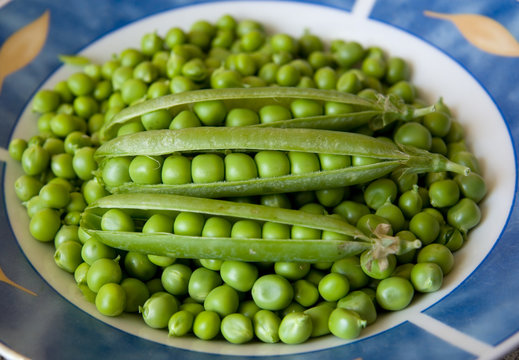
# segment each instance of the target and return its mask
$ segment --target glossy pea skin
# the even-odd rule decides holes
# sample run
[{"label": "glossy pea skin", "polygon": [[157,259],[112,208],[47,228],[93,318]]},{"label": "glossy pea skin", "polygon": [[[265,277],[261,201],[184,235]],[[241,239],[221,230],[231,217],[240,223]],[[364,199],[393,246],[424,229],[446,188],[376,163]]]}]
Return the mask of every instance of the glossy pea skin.
[{"label": "glossy pea skin", "polygon": [[376,308],[371,298],[365,292],[358,290],[351,292],[337,302],[337,307],[347,309],[356,312],[364,321],[365,319],[367,325],[374,323],[377,317]]},{"label": "glossy pea skin", "polygon": [[438,290],[441,288],[443,281],[443,272],[438,264],[434,263],[420,262],[413,266],[410,275],[410,279],[416,291],[424,293],[433,292]]},{"label": "glossy pea skin", "polygon": [[27,175],[22,175],[16,179],[14,185],[14,189],[17,196],[20,201],[25,202],[38,195],[43,185],[42,182],[35,177]]},{"label": "glossy pea skin", "polygon": [[208,101],[200,102],[195,103],[193,109],[195,113],[201,122],[203,124],[207,126],[215,126],[220,125],[224,122],[227,112],[227,110],[223,102],[216,100],[212,101]]},{"label": "glossy pea skin", "polygon": [[408,122],[401,126],[396,132],[394,136],[395,142],[401,144],[414,146],[421,149],[428,150],[431,148],[432,142],[432,136],[429,130],[425,127],[419,123],[415,122]]},{"label": "glossy pea skin", "polygon": [[182,212],[177,215],[174,221],[173,228],[174,233],[179,235],[196,236],[200,236],[204,225],[204,217],[201,213]]},{"label": "glossy pea skin", "polygon": [[225,172],[224,161],[219,155],[213,154],[200,154],[195,156],[192,160],[191,165],[191,173],[192,179],[194,183],[208,183],[220,181],[224,180],[225,176]]},{"label": "glossy pea skin", "polygon": [[398,205],[404,215],[408,219],[419,213],[422,209],[423,205],[423,201],[416,187],[415,187],[402,193],[398,199]]},{"label": "glossy pea skin", "polygon": [[183,296],[188,294],[188,289],[190,278],[192,274],[191,268],[184,264],[176,263],[168,266],[163,269],[161,276],[161,281],[164,288],[167,292],[172,294],[176,296]]},{"label": "glossy pea skin", "polygon": [[48,166],[50,162],[50,157],[48,151],[38,144],[33,146],[29,146],[23,153],[21,159],[22,167],[26,175],[38,175],[42,173]]},{"label": "glossy pea skin", "polygon": [[286,154],[282,152],[278,151],[272,151],[268,150],[266,151],[261,151],[256,154],[254,158],[257,166],[259,176],[262,178],[267,178],[281,176],[290,174],[290,163],[288,158]]},{"label": "glossy pea skin", "polygon": [[201,122],[193,111],[188,110],[184,110],[175,115],[175,116],[170,123],[169,128],[172,129],[178,129],[201,126]]},{"label": "glossy pea skin", "polygon": [[291,151],[288,154],[290,165],[290,173],[295,175],[319,171],[320,167],[319,160],[316,154],[312,153],[300,152]]},{"label": "glossy pea skin", "polygon": [[367,205],[354,201],[349,200],[345,200],[338,205],[333,209],[333,213],[338,214],[345,218],[350,224],[357,224],[360,218],[365,215],[370,214],[370,210]]},{"label": "glossy pea skin", "polygon": [[139,155],[139,156],[134,157],[131,161],[128,169],[130,178],[134,183],[139,184],[157,184],[161,182],[161,178],[162,168],[163,159],[159,156],[155,157]]},{"label": "glossy pea skin", "polygon": [[305,307],[309,307],[313,305],[318,301],[319,297],[319,292],[317,286],[307,280],[303,279],[299,279],[292,284],[294,291],[294,300],[301,305]]},{"label": "glossy pea skin", "polygon": [[331,312],[336,308],[328,303],[322,303],[315,306],[306,309],[304,312],[306,315],[310,316],[312,324],[312,332],[310,337],[317,337],[325,335],[330,333],[328,322]]},{"label": "glossy pea skin", "polygon": [[8,150],[9,154],[14,160],[21,161],[21,160],[23,153],[27,147],[27,141],[23,139],[17,138],[16,139],[12,139],[9,143]]},{"label": "glossy pea skin", "polygon": [[132,218],[128,214],[123,211],[119,209],[111,209],[104,213],[101,219],[101,229],[107,231],[125,231],[132,232],[136,229]]},{"label": "glossy pea skin", "polygon": [[96,308],[100,313],[106,316],[118,316],[124,311],[126,303],[126,294],[123,288],[119,284],[113,283],[108,283],[101,286],[95,298],[95,302]]},{"label": "glossy pea skin", "polygon": [[319,293],[324,300],[329,301],[336,301],[344,297],[349,292],[350,288],[348,278],[344,275],[337,273],[331,272],[323,277],[319,282],[318,287]]},{"label": "glossy pea skin", "polygon": [[286,239],[290,238],[290,226],[286,224],[282,224],[273,222],[264,222],[262,229],[262,237],[265,239]]},{"label": "glossy pea skin", "polygon": [[245,262],[233,261],[224,261],[220,269],[220,274],[224,282],[230,286],[238,291],[245,292],[251,290],[258,276],[258,271],[257,267],[253,264]]},{"label": "glossy pea skin", "polygon": [[332,265],[331,272],[339,273],[346,276],[350,285],[350,289],[354,290],[359,289],[366,286],[369,282],[369,278],[363,270],[360,264],[360,260],[358,256],[353,256],[349,257],[346,257],[336,261]]},{"label": "glossy pea skin", "polygon": [[447,215],[447,219],[448,223],[459,230],[465,234],[479,223],[482,217],[481,210],[478,205],[475,201],[469,198],[463,198],[448,210]]},{"label": "glossy pea skin", "polygon": [[126,299],[124,311],[127,312],[134,313],[138,311],[140,306],[141,308],[150,296],[148,288],[144,282],[138,279],[129,277],[122,280],[121,285],[126,295]]},{"label": "glossy pea skin", "polygon": [[189,333],[192,329],[193,324],[195,316],[194,314],[186,310],[179,310],[171,316],[168,322],[168,336],[183,336]]},{"label": "glossy pea skin", "polygon": [[263,123],[270,123],[278,121],[287,120],[292,118],[292,115],[289,109],[281,105],[274,104],[272,105],[266,105],[260,108],[259,112],[260,122]]},{"label": "glossy pea skin", "polygon": [[54,254],[54,259],[56,264],[62,269],[70,273],[74,273],[76,269],[83,261],[81,257],[81,245],[79,242],[73,241],[68,240],[60,244],[57,248]]},{"label": "glossy pea skin", "polygon": [[212,339],[217,336],[220,332],[220,328],[221,320],[216,312],[204,310],[197,315],[194,320],[193,327],[193,333],[199,338],[203,340],[208,340]]},{"label": "glossy pea skin", "polygon": [[281,321],[279,328],[279,337],[282,342],[288,344],[299,344],[305,342],[309,338],[312,333],[312,323],[311,319],[309,315],[302,312],[295,312],[285,315]]},{"label": "glossy pea skin", "polygon": [[332,334],[340,338],[345,339],[352,339],[356,338],[360,335],[361,331],[366,325],[366,321],[360,318],[360,316],[354,311],[343,308],[338,307],[332,311],[329,317],[328,322],[328,326]]},{"label": "glossy pea skin", "polygon": [[188,158],[183,156],[179,154],[175,154],[169,156],[165,159],[162,167],[162,171],[161,176],[163,184],[174,185],[184,184],[192,182],[191,173],[191,162]]},{"label": "glossy pea skin", "polygon": [[222,280],[220,276],[217,272],[201,267],[194,270],[191,275],[189,279],[188,288],[188,292],[189,296],[199,302],[203,302],[212,289],[222,284]]},{"label": "glossy pea skin", "polygon": [[436,207],[441,208],[452,206],[458,202],[460,194],[459,188],[457,184],[454,180],[450,179],[446,179],[432,183],[429,188],[429,195],[430,201],[432,206]]},{"label": "glossy pea skin", "polygon": [[479,175],[475,173],[471,173],[467,175],[462,175],[460,174],[455,176],[454,180],[458,185],[463,196],[469,198],[475,202],[478,203],[483,199],[486,194],[487,190],[485,182],[483,178]]},{"label": "glossy pea skin", "polygon": [[360,264],[363,271],[370,277],[374,279],[382,280],[390,276],[396,267],[396,256],[393,254],[389,254],[387,257],[387,264],[384,269],[384,264],[380,262],[380,260],[373,259],[371,254],[366,250],[361,254],[360,259]]},{"label": "glossy pea skin", "polygon": [[56,234],[54,240],[54,244],[55,248],[58,248],[58,246],[67,241],[73,241],[78,243],[81,244],[78,234],[78,226],[76,225],[69,225],[63,224],[60,228]]},{"label": "glossy pea skin", "polygon": [[143,233],[147,233],[164,232],[169,233],[173,232],[174,218],[164,214],[153,214],[144,224],[142,230]]},{"label": "glossy pea skin", "polygon": [[122,276],[122,272],[121,268],[118,263],[114,260],[105,258],[102,258],[95,261],[91,264],[87,274],[87,284],[90,290],[97,293],[101,287],[105,284],[110,283],[120,283]]},{"label": "glossy pea skin", "polygon": [[274,270],[277,275],[279,275],[288,280],[297,280],[302,278],[306,276],[310,269],[310,263],[296,262],[276,262],[274,265]]},{"label": "glossy pea skin", "polygon": [[454,257],[450,249],[445,246],[445,245],[433,243],[421,248],[417,255],[417,263],[434,263],[440,266],[442,271],[443,275],[447,275],[451,271],[454,266]]},{"label": "glossy pea skin", "polygon": [[235,314],[230,314],[224,317],[221,322],[221,332],[224,338],[231,343],[236,344],[242,344],[251,341],[254,335],[254,332],[252,322],[249,318],[242,314],[238,313],[233,313]]},{"label": "glossy pea skin", "polygon": [[390,179],[386,178],[382,178],[373,181],[367,186],[364,192],[364,199],[367,205],[372,208],[376,210],[387,202],[393,202],[396,198],[398,190],[396,184]]},{"label": "glossy pea skin", "polygon": [[432,215],[426,212],[422,211],[412,217],[409,223],[409,230],[415,234],[425,245],[429,244],[435,241],[440,231],[440,224],[438,220]]},{"label": "glossy pea skin", "polygon": [[290,282],[280,275],[274,274],[267,274],[258,278],[251,289],[252,298],[260,308],[274,311],[283,309],[290,304],[293,298],[293,290]]},{"label": "glossy pea skin", "polygon": [[212,289],[208,294],[204,301],[204,308],[209,311],[213,311],[217,313],[222,318],[228,315],[237,311],[239,304],[239,296],[237,291],[233,288],[227,284],[223,284]]},{"label": "glossy pea skin", "polygon": [[258,339],[266,343],[276,343],[280,341],[278,332],[281,320],[277,314],[269,310],[262,309],[255,314],[253,318],[254,333]]},{"label": "glossy pea skin", "polygon": [[90,265],[97,260],[103,258],[113,259],[116,257],[116,253],[114,249],[106,245],[95,238],[91,237],[84,242],[81,251],[81,256],[84,262]]},{"label": "glossy pea skin", "polygon": [[168,326],[168,322],[171,316],[178,310],[178,306],[176,298],[171,294],[164,292],[158,292],[154,294],[145,302],[140,311],[144,321],[150,327],[158,329],[166,328]]},{"label": "glossy pea skin", "polygon": [[398,232],[404,228],[406,224],[406,220],[404,215],[401,209],[397,206],[389,202],[381,206],[376,210],[375,214],[384,218],[389,221],[394,232]]},{"label": "glossy pea skin", "polygon": [[124,267],[129,276],[137,278],[140,280],[145,281],[151,280],[155,275],[157,271],[157,266],[151,262],[148,258],[146,254],[132,251],[126,253],[124,260]]},{"label": "glossy pea skin", "polygon": [[29,225],[29,230],[32,236],[36,239],[42,242],[49,242],[54,240],[55,236],[61,225],[61,220],[58,211],[48,208],[43,208],[34,214],[31,219]]},{"label": "glossy pea skin", "polygon": [[202,229],[202,236],[207,237],[231,237],[231,231],[232,225],[230,221],[224,218],[216,216],[212,216],[206,220]]},{"label": "glossy pea skin", "polygon": [[172,119],[171,115],[168,110],[163,109],[154,111],[146,114],[141,115],[141,121],[143,125],[146,130],[150,130],[167,129],[170,125]]},{"label": "glossy pea skin", "polygon": [[392,235],[393,231],[391,227],[391,223],[386,219],[378,215],[369,213],[369,214],[364,215],[356,222],[356,227],[367,235],[371,236],[379,226],[388,226],[387,233],[388,235]]},{"label": "glossy pea skin", "polygon": [[392,276],[381,280],[376,289],[376,298],[377,302],[383,309],[393,311],[401,310],[408,306],[413,298],[414,294],[414,289],[410,281],[404,278],[395,276],[395,277]]},{"label": "glossy pea skin", "polygon": [[257,177],[258,175],[256,164],[253,158],[247,154],[241,153],[232,153],[225,156],[224,160],[225,170],[225,179],[228,181],[234,181],[247,180],[252,179]]}]

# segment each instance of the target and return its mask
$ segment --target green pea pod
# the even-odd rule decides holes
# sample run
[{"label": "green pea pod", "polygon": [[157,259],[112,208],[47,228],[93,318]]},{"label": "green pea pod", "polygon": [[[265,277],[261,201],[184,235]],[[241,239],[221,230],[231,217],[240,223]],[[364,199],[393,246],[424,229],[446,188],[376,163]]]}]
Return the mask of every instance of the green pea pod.
[{"label": "green pea pod", "polygon": [[[269,207],[268,206],[211,199],[188,197],[176,195],[141,194],[117,194],[98,199],[84,210],[80,226],[83,232],[109,246],[128,251],[137,251],[149,254],[182,258],[204,258],[246,261],[302,261],[309,262],[332,261],[371,249],[373,253],[384,257],[388,254],[406,252],[421,245],[419,241],[409,242],[397,238],[374,233],[377,238],[370,237],[337,216],[313,214],[297,210]],[[267,221],[333,231],[353,237],[353,241],[312,239],[264,239],[260,238],[250,239],[223,237],[184,236],[171,233],[150,233],[119,231],[101,231],[101,219],[104,213],[111,209],[119,209],[130,215],[136,224],[143,224],[150,216],[158,213],[174,217],[181,212],[194,212],[209,216],[221,216],[233,220],[247,219],[263,222]]]},{"label": "green pea pod", "polygon": [[123,125],[143,115],[157,110],[166,109],[173,113],[188,109],[198,102],[218,100],[224,101],[227,108],[244,107],[258,111],[262,106],[272,104],[280,104],[289,105],[294,99],[304,99],[337,102],[352,105],[362,113],[357,116],[350,114],[327,116],[318,116],[311,118],[288,120],[269,124],[264,126],[300,127],[325,128],[329,125],[334,125],[331,129],[350,130],[365,124],[370,124],[375,128],[381,128],[398,119],[407,120],[422,116],[435,110],[433,106],[420,109],[416,109],[403,103],[401,99],[393,95],[379,95],[377,100],[366,99],[357,95],[333,90],[289,87],[258,87],[254,88],[202,89],[168,95],[138,103],[122,110],[106,123],[100,131],[100,140],[106,141],[115,137],[119,128]]},{"label": "green pea pod", "polygon": [[112,193],[129,192],[171,193],[205,197],[216,197],[314,190],[352,185],[364,183],[386,175],[400,167],[406,167],[407,171],[420,172],[452,171],[459,173],[467,173],[467,168],[452,162],[440,155],[408,147],[402,147],[390,142],[360,134],[327,130],[244,127],[227,128],[223,127],[197,127],[177,130],[157,130],[137,133],[114,139],[102,145],[96,152],[96,158],[100,164],[99,171],[103,169],[105,159],[114,157],[143,155],[148,156],[168,155],[175,153],[187,153],[245,151],[251,152],[265,150],[290,151],[357,156],[367,157],[377,159],[377,163],[332,170],[265,178],[258,178],[241,181],[220,181],[213,183],[192,183],[180,185],[140,185],[128,183],[106,189]]}]

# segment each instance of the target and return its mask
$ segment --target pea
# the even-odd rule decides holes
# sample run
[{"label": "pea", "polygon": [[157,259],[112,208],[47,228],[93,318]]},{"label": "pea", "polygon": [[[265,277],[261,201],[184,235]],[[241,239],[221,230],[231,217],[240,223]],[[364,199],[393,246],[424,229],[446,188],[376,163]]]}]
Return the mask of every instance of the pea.
[{"label": "pea", "polygon": [[331,271],[337,273],[341,274],[347,277],[351,289],[353,290],[358,289],[364,287],[368,284],[369,280],[368,276],[363,271],[360,264],[360,260],[358,256],[351,256],[336,261],[332,264]]},{"label": "pea", "polygon": [[104,284],[110,283],[114,283],[119,284],[122,279],[122,271],[117,261],[110,259],[104,258],[96,260],[91,264],[87,274],[87,284],[90,290],[97,293]]},{"label": "pea", "polygon": [[224,218],[220,217],[213,216],[208,218],[205,222],[202,231],[202,236],[207,237],[231,237],[231,230],[232,226],[231,222]]},{"label": "pea", "polygon": [[178,306],[176,298],[171,294],[164,292],[156,292],[145,302],[140,311],[144,321],[150,327],[158,329],[167,328],[170,317],[178,310]]},{"label": "pea", "polygon": [[306,173],[319,171],[320,167],[319,160],[316,154],[312,153],[290,151],[288,154],[290,165],[290,174],[302,174]]},{"label": "pea", "polygon": [[294,280],[301,279],[306,276],[310,269],[310,263],[296,262],[276,262],[274,265],[274,269],[275,273],[281,276],[286,279],[290,280]]},{"label": "pea", "polygon": [[411,218],[417,214],[421,211],[423,206],[423,202],[422,198],[419,193],[417,187],[413,187],[413,188],[402,193],[398,199],[398,205],[402,212],[406,218]]},{"label": "pea", "polygon": [[440,266],[442,271],[443,275],[447,275],[452,269],[454,265],[454,257],[451,251],[444,245],[434,243],[436,244],[430,244],[421,249],[418,253],[417,258],[417,263],[434,263]]},{"label": "pea", "polygon": [[101,219],[101,229],[108,231],[124,231],[133,232],[135,228],[133,220],[128,214],[123,211],[119,209],[111,209],[104,213]]},{"label": "pea", "polygon": [[234,181],[247,180],[255,178],[259,175],[253,158],[247,154],[241,153],[232,153],[225,156],[224,160],[225,170],[225,179],[228,181]]},{"label": "pea", "polygon": [[406,224],[406,220],[402,211],[399,207],[389,202],[381,206],[376,210],[375,214],[382,217],[386,219],[390,222],[393,231],[397,232],[403,229]]},{"label": "pea", "polygon": [[[94,176],[94,172],[97,168],[97,164],[94,158],[95,148],[91,147],[84,147],[77,150],[74,154],[72,158],[72,166],[73,170],[78,177],[82,180],[91,180]],[[72,178],[72,176],[69,177]]]},{"label": "pea", "polygon": [[372,208],[376,210],[380,207],[384,205],[387,201],[392,202],[396,199],[397,194],[398,190],[396,184],[390,179],[386,178],[382,178],[372,181],[366,188],[364,192],[364,199],[367,205]]},{"label": "pea", "polygon": [[278,121],[287,120],[292,118],[292,115],[289,109],[282,105],[272,104],[274,105],[266,105],[260,108],[259,113],[260,123],[270,123]]},{"label": "pea", "polygon": [[214,126],[223,124],[226,116],[227,112],[226,108],[223,102],[214,100],[216,101],[209,101],[199,102],[195,103],[193,109],[198,118],[200,119],[201,123],[207,126]]},{"label": "pea", "polygon": [[114,249],[106,245],[95,238],[91,237],[84,242],[81,251],[81,256],[84,262],[91,265],[97,260],[103,258],[113,259],[116,257],[116,253]]},{"label": "pea", "polygon": [[486,194],[487,190],[485,182],[483,178],[479,175],[473,172],[467,175],[456,175],[454,180],[458,185],[461,193],[466,197],[478,203],[483,199]]},{"label": "pea", "polygon": [[204,217],[201,213],[182,212],[177,215],[174,221],[173,228],[174,233],[179,235],[196,236],[200,236],[202,232],[203,224],[204,226]]},{"label": "pea", "polygon": [[324,276],[319,282],[318,287],[319,293],[324,300],[329,301],[336,301],[344,297],[349,291],[350,287],[348,279],[346,276],[339,273],[332,272]]},{"label": "pea", "polygon": [[102,178],[104,183],[109,186],[118,186],[131,181],[129,170],[132,159],[128,157],[115,157],[107,160],[102,169]]},{"label": "pea", "polygon": [[259,176],[262,178],[266,178],[287,175],[290,173],[290,163],[288,158],[285,153],[278,151],[274,151],[266,150],[264,151],[259,151],[255,156],[255,160],[257,167]]},{"label": "pea", "polygon": [[67,241],[72,241],[81,244],[78,234],[78,226],[76,225],[69,225],[63,224],[60,228],[56,234],[54,240],[54,245],[56,249],[63,243]]},{"label": "pea", "polygon": [[370,214],[370,209],[364,204],[349,200],[345,200],[338,205],[333,209],[333,213],[338,214],[345,218],[350,224],[357,224],[360,218],[365,215]]},{"label": "pea", "polygon": [[293,290],[291,285],[288,280],[281,276],[276,274],[268,274],[260,277],[256,280],[251,290],[252,298],[260,308],[274,311],[283,309],[290,304],[293,298]]},{"label": "pea", "polygon": [[158,110],[145,114],[141,116],[141,121],[143,125],[146,130],[152,130],[165,129],[169,127],[172,120],[172,117],[168,110],[162,109],[163,110]]},{"label": "pea", "polygon": [[163,214],[153,214],[144,224],[142,228],[142,232],[145,233],[166,232],[169,233],[173,232],[173,228],[174,220],[173,218],[167,215]]},{"label": "pea", "polygon": [[129,175],[132,181],[138,184],[157,184],[161,182],[161,176],[163,159],[159,156],[153,157],[149,156],[140,155],[133,158],[130,163],[128,170],[129,171]]},{"label": "pea", "polygon": [[387,226],[387,234],[392,236],[393,232],[390,222],[384,218],[378,215],[370,213],[362,216],[358,221],[356,227],[370,237],[376,231],[378,226]]},{"label": "pea", "polygon": [[211,290],[222,284],[222,280],[220,276],[217,272],[201,267],[193,271],[189,279],[188,286],[188,292],[189,296],[199,302],[203,302]]},{"label": "pea", "polygon": [[396,256],[393,254],[389,254],[387,257],[387,263],[384,261],[376,259],[373,259],[373,255],[367,250],[361,254],[360,259],[360,264],[362,269],[366,274],[372,278],[380,280],[389,277],[393,272],[396,266]]},{"label": "pea", "polygon": [[203,340],[208,340],[212,339],[217,336],[220,332],[220,326],[221,322],[220,318],[216,312],[204,310],[197,315],[194,320],[193,327],[193,333],[199,338]]},{"label": "pea", "polygon": [[32,176],[26,175],[22,175],[16,179],[14,185],[15,192],[19,200],[23,202],[29,201],[33,197],[38,195],[43,185],[37,178]]},{"label": "pea", "polygon": [[374,323],[377,317],[377,314],[375,306],[371,298],[365,292],[358,290],[351,292],[337,302],[337,307],[347,309],[353,311],[359,315],[361,319],[365,320],[367,325]]},{"label": "pea", "polygon": [[401,144],[414,146],[426,150],[430,150],[432,143],[432,136],[429,130],[424,126],[416,122],[408,122],[401,126],[396,132],[394,136],[394,141]]},{"label": "pea", "polygon": [[95,298],[95,302],[96,308],[100,313],[106,316],[117,316],[121,314],[124,310],[126,305],[126,294],[124,290],[121,285],[114,283],[108,283],[101,286]]},{"label": "pea", "polygon": [[311,319],[309,315],[302,312],[295,312],[285,315],[280,323],[279,328],[279,337],[282,342],[288,344],[299,344],[305,342],[309,338],[312,333],[312,323]]},{"label": "pea", "polygon": [[317,286],[307,280],[299,279],[292,284],[294,291],[294,300],[301,305],[305,307],[309,307],[313,305],[318,301],[319,297],[319,292]]},{"label": "pea", "polygon": [[459,188],[457,184],[453,179],[449,179],[433,182],[429,188],[429,194],[431,205],[439,208],[452,206],[458,202],[460,193]]},{"label": "pea", "polygon": [[225,121],[225,126],[241,126],[254,125],[260,123],[259,115],[255,111],[245,108],[232,108],[227,114]]},{"label": "pea", "polygon": [[62,242],[57,248],[54,254],[54,259],[56,264],[62,269],[70,273],[74,273],[77,267],[83,262],[81,256],[81,244],[76,241],[67,240],[69,241]]},{"label": "pea", "polygon": [[130,251],[125,254],[124,260],[124,267],[129,276],[134,277],[140,280],[145,281],[151,280],[155,275],[157,271],[157,266],[148,259],[147,255],[139,252]]},{"label": "pea", "polygon": [[195,315],[187,310],[180,310],[173,314],[170,318],[168,322],[168,332],[169,336],[183,336],[190,332],[193,326]]},{"label": "pea", "polygon": [[141,308],[150,296],[148,288],[144,282],[138,279],[134,278],[125,278],[120,284],[124,291],[126,299],[124,311],[127,312],[134,313],[138,311],[140,306]]},{"label": "pea", "polygon": [[29,226],[29,230],[32,236],[36,239],[43,242],[49,242],[54,240],[55,236],[61,225],[61,220],[58,211],[48,208],[43,208],[34,214],[31,219]]},{"label": "pea", "polygon": [[84,73],[78,72],[69,76],[67,80],[67,84],[71,92],[76,96],[87,95],[92,92],[95,86],[95,83],[91,77]]},{"label": "pea", "polygon": [[409,223],[409,230],[413,232],[424,244],[428,244],[432,243],[436,239],[439,234],[440,230],[440,224],[436,218],[432,215],[426,212],[422,211],[412,217]]},{"label": "pea", "polygon": [[377,302],[383,309],[393,311],[401,310],[409,305],[414,296],[414,289],[410,281],[401,277],[393,276],[381,280],[376,289],[376,298]]},{"label": "pea", "polygon": [[219,155],[213,154],[200,154],[195,156],[192,160],[191,165],[191,173],[192,179],[194,183],[207,183],[220,181],[224,180],[225,176],[225,170],[224,161]]},{"label": "pea", "polygon": [[266,343],[275,343],[279,341],[279,336],[278,332],[281,321],[278,315],[273,312],[269,310],[262,309],[255,313],[253,319],[254,333],[258,339]]},{"label": "pea", "polygon": [[225,339],[230,342],[234,344],[241,344],[251,341],[254,335],[254,332],[252,322],[249,318],[244,315],[239,313],[231,314],[224,317],[221,322],[221,332]]},{"label": "pea", "polygon": [[443,273],[441,268],[438,264],[434,263],[421,262],[414,265],[411,271],[410,279],[416,291],[424,293],[432,292],[436,291],[440,289],[443,281]]},{"label": "pea", "polygon": [[233,288],[239,291],[244,292],[251,290],[258,276],[258,271],[257,267],[250,263],[234,261],[224,261],[220,269],[220,274],[224,282]]},{"label": "pea", "polygon": [[360,334],[361,330],[366,326],[366,321],[360,318],[360,316],[354,311],[342,308],[335,308],[331,313],[329,317],[328,324],[331,333],[338,337],[345,339],[352,339],[357,338]]},{"label": "pea", "polygon": [[41,174],[48,166],[50,162],[50,157],[48,151],[39,145],[29,146],[29,147],[25,149],[22,155],[21,160],[22,167],[25,173],[32,176]]}]

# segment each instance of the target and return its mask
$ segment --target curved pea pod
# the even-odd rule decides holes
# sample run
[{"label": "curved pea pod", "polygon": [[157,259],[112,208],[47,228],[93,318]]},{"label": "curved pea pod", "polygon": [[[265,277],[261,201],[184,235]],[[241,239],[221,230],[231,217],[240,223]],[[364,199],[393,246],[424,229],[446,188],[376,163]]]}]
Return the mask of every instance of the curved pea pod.
[{"label": "curved pea pod", "polygon": [[[180,258],[204,258],[246,261],[298,261],[309,262],[332,261],[371,249],[376,256],[384,257],[391,253],[402,253],[421,246],[419,241],[410,242],[375,231],[373,237],[368,236],[339,217],[331,215],[319,215],[296,210],[270,207],[261,205],[175,195],[145,194],[116,194],[99,199],[85,209],[80,224],[82,231],[111,247],[129,251],[138,251],[143,253]],[[143,223],[154,214],[163,214],[173,218],[183,211],[201,214],[206,218],[210,216],[224,217],[232,222],[245,219],[263,222],[272,222],[332,231],[349,236],[353,240],[295,239],[276,239],[188,236],[165,232],[149,233],[138,232]],[[130,215],[136,225],[136,232],[101,230],[102,215],[111,209],[119,209]]]},{"label": "curved pea pod", "polygon": [[279,121],[271,123],[258,125],[269,127],[298,127],[349,131],[367,124],[374,128],[379,129],[396,120],[408,120],[419,117],[434,111],[434,106],[423,108],[415,108],[406,104],[396,96],[379,94],[376,100],[366,99],[357,95],[333,90],[289,87],[259,87],[255,88],[201,89],[168,95],[138,103],[122,110],[106,123],[105,123],[100,132],[100,139],[104,142],[115,137],[120,127],[137,119],[141,116],[154,111],[166,109],[175,115],[183,110],[191,109],[195,103],[207,101],[222,101],[227,109],[242,107],[257,111],[264,105],[276,104],[289,106],[291,102],[297,99],[315,100],[321,102],[336,102],[354,106],[356,112],[345,114],[316,116]]},{"label": "curved pea pod", "polygon": [[406,171],[419,172],[452,171],[466,174],[467,168],[449,161],[444,156],[412,148],[399,146],[394,143],[359,134],[326,130],[241,127],[230,128],[218,127],[198,127],[176,130],[157,130],[137,133],[116,138],[102,145],[95,153],[101,173],[107,159],[115,157],[158,156],[179,153],[190,155],[211,152],[255,152],[265,150],[270,150],[357,156],[373,158],[376,162],[370,164],[296,174],[236,181],[220,181],[205,183],[189,183],[178,185],[155,184],[151,185],[141,185],[130,182],[107,188],[110,193],[132,192],[169,193],[203,197],[215,197],[251,195],[313,190],[346,186],[365,183],[386,175],[400,167],[405,167]]}]

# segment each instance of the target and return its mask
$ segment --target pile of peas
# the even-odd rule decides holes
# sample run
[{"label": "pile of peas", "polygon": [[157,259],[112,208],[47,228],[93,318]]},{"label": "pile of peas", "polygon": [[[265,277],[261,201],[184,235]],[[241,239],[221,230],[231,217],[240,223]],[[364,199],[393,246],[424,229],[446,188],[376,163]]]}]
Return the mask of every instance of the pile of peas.
[{"label": "pile of peas", "polygon": [[[281,342],[294,344],[331,333],[346,340],[358,337],[365,326],[374,322],[379,314],[404,309],[417,294],[440,290],[444,278],[454,266],[454,252],[462,247],[470,230],[480,222],[481,214],[478,204],[485,196],[486,189],[477,160],[465,143],[463,129],[445,105],[440,102],[435,112],[411,122],[397,123],[376,132],[367,127],[359,128],[359,132],[442,154],[472,170],[468,176],[440,172],[421,175],[396,171],[390,175],[362,185],[333,189],[228,199],[313,212],[337,214],[361,229],[387,223],[390,233],[408,240],[420,239],[423,247],[403,255],[389,255],[386,264],[373,263],[367,267],[367,252],[333,262],[311,263],[284,262],[258,263],[210,259],[181,259],[113,249],[82,232],[79,226],[81,214],[88,205],[109,194],[95,175],[98,165],[94,158],[102,125],[124,108],[144,100],[195,89],[267,86],[291,86],[334,89],[372,99],[378,93],[399,95],[407,104],[421,104],[416,88],[411,84],[409,65],[400,58],[387,56],[379,47],[365,48],[355,41],[334,40],[328,45],[309,32],[297,38],[281,33],[270,35],[259,22],[223,15],[214,24],[200,19],[187,30],[173,27],[163,37],[154,32],[143,35],[139,48],[128,48],[102,64],[89,63],[53,88],[39,91],[33,99],[39,133],[28,140],[14,138],[9,145],[10,156],[21,163],[24,173],[14,184],[16,194],[25,207],[30,218],[30,233],[37,240],[55,247],[54,260],[59,267],[72,274],[79,288],[104,316],[117,316],[123,312],[138,313],[149,327],[167,329],[170,336],[193,335],[201,339],[223,338],[232,343],[244,343],[257,340],[269,343]],[[217,110],[220,103],[205,103],[175,114],[162,111],[145,116],[120,128],[117,136],[157,128],[175,129],[203,125],[244,126],[294,117],[334,113],[334,105],[301,100],[286,107],[272,104],[255,111],[243,108]],[[114,210],[106,213],[102,222],[102,229],[116,231],[168,232],[242,238],[296,235],[322,238],[324,234],[309,234],[311,229],[300,227],[269,228],[254,221],[230,222],[222,217],[205,218],[195,213],[181,213],[173,219],[156,213],[138,227],[124,211]],[[246,157],[251,166],[220,166],[218,171],[206,171],[199,179],[186,170],[182,175],[192,181],[239,178],[262,175],[262,163],[245,154],[228,154],[223,160],[205,159],[199,168],[203,170],[237,156]],[[165,180],[166,161],[188,162],[193,169],[200,159],[174,155],[164,160],[161,174],[132,172],[133,163],[151,158],[118,159],[130,170],[126,174],[135,181]],[[266,160],[305,167],[339,163],[347,167],[353,159],[323,159],[314,154],[311,160],[296,161],[293,154],[275,153],[284,160]],[[103,182],[122,180],[103,173]]]}]

